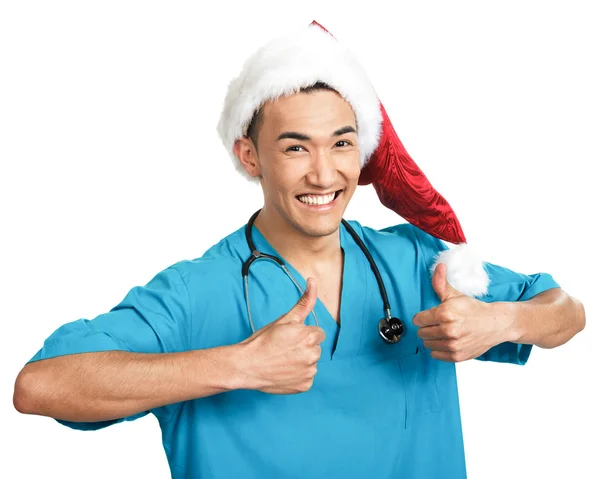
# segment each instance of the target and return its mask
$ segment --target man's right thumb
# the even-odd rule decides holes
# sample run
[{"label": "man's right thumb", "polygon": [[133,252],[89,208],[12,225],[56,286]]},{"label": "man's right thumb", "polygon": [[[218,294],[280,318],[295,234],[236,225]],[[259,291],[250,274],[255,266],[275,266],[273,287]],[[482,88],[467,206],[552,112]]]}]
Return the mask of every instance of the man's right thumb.
[{"label": "man's right thumb", "polygon": [[289,312],[288,317],[293,321],[300,322],[304,322],[306,318],[315,307],[317,296],[317,291],[315,279],[310,276],[307,280],[307,286],[305,291],[299,300]]}]

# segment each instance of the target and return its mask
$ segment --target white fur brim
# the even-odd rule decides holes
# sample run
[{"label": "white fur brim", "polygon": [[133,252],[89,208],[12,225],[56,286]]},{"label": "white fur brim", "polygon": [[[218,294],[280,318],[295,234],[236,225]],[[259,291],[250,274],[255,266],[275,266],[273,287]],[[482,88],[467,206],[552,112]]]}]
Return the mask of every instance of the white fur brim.
[{"label": "white fur brim", "polygon": [[356,116],[361,165],[362,167],[378,146],[381,130],[382,117],[379,100],[366,74],[354,56],[336,39],[317,25],[311,25],[301,30],[273,40],[261,48],[245,61],[240,75],[230,82],[224,105],[217,129],[221,139],[237,170],[250,180],[256,180],[247,174],[233,150],[236,140],[244,136],[255,111],[267,101],[296,93],[302,88],[310,86],[317,82],[324,82],[336,90],[352,107]]},{"label": "white fur brim", "polygon": [[466,295],[474,297],[487,294],[489,284],[490,280],[483,266],[483,261],[479,258],[479,254],[472,246],[465,243],[461,243],[448,250],[443,251],[437,255],[434,262],[430,268],[430,273],[432,276],[436,268],[441,262],[447,265],[447,279],[449,284],[454,288]]}]

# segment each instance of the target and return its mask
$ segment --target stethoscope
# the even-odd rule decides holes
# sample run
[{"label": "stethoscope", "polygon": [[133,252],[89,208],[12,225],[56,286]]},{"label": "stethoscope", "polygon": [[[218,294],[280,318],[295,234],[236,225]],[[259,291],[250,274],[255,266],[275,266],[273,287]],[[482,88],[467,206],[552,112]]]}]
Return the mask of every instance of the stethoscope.
[{"label": "stethoscope", "polygon": [[[385,313],[385,317],[378,322],[378,330],[381,337],[385,342],[390,344],[397,343],[401,338],[405,330],[403,322],[399,319],[392,316],[387,294],[382,278],[373,258],[362,240],[349,224],[342,218],[342,223],[358,245],[369,262],[372,270],[374,272],[382,299]],[[255,330],[251,312],[248,282],[248,278],[250,266],[257,260],[264,259],[272,261],[281,267],[286,274],[292,281],[302,295],[303,290],[287,269],[282,259],[276,256],[260,252],[255,246],[252,237],[252,227],[256,218],[262,209],[258,209],[252,216],[246,225],[245,234],[248,246],[251,252],[251,256],[244,263],[242,267],[242,275],[244,284],[248,318],[253,334]],[[317,316],[313,309],[312,313],[315,319],[316,326],[320,326],[319,325]]]}]

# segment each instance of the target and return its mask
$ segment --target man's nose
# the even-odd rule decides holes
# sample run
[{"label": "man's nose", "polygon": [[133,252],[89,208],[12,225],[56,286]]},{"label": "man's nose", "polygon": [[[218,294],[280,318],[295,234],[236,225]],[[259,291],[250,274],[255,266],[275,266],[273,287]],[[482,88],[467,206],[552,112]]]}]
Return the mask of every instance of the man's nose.
[{"label": "man's nose", "polygon": [[336,167],[333,159],[329,153],[321,149],[317,149],[312,159],[311,170],[307,176],[309,181],[313,184],[325,188],[332,186],[336,180]]}]

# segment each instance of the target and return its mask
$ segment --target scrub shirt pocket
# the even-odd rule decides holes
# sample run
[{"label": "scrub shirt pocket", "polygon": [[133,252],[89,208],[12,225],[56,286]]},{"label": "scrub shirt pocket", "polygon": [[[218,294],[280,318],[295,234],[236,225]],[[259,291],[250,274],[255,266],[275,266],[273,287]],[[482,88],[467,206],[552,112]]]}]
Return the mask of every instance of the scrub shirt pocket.
[{"label": "scrub shirt pocket", "polygon": [[406,396],[405,427],[408,428],[417,417],[427,414],[434,413],[441,411],[442,407],[436,379],[436,369],[431,357],[421,344],[419,344],[416,353],[398,359],[398,363],[403,379]]},{"label": "scrub shirt pocket", "polygon": [[373,321],[364,321],[361,340],[358,355],[377,361],[396,360],[404,387],[405,403],[405,428],[409,427],[416,417],[441,411],[442,406],[436,378],[439,369],[420,339],[417,335],[417,330],[409,324],[405,333],[398,343],[392,344],[386,344],[377,333],[377,323]]}]

